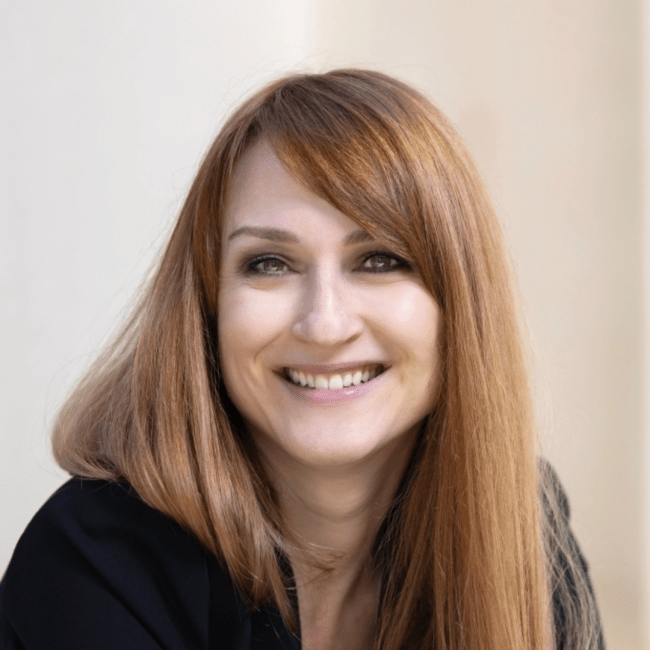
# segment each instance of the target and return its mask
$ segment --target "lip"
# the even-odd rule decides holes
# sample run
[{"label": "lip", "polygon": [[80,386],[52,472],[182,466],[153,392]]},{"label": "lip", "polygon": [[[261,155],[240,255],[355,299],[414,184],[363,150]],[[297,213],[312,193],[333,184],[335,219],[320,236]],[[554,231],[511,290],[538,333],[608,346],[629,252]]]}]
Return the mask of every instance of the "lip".
[{"label": "lip", "polygon": [[[361,397],[369,393],[382,384],[382,380],[388,373],[389,368],[385,366],[384,372],[368,382],[354,386],[345,387],[340,389],[317,389],[305,388],[298,386],[280,375],[280,380],[292,396],[306,403],[322,405],[330,405],[353,400]],[[302,366],[290,366],[302,369]],[[348,367],[357,367],[353,366],[348,365]]]},{"label": "lip", "polygon": [[314,365],[294,364],[288,364],[276,370],[276,373],[284,377],[284,369],[289,368],[309,373],[313,375],[318,374],[323,374],[340,373],[347,370],[359,368],[364,366],[381,365],[386,370],[391,367],[389,363],[376,360],[363,360],[346,363]]}]

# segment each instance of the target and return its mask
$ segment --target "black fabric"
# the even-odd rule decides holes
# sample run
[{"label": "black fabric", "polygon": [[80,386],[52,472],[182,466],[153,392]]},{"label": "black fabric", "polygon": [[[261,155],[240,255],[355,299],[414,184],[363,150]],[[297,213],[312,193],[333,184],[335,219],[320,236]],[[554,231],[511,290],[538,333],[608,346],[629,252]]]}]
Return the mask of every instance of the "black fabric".
[{"label": "black fabric", "polygon": [[[553,515],[545,495],[541,494],[542,504],[546,516],[550,518],[551,527],[564,531],[568,531],[568,549],[560,549],[551,544],[554,553],[557,558],[568,589],[571,595],[570,599],[572,607],[577,607],[576,586],[579,576],[575,575],[567,554],[578,560],[578,566],[594,601],[596,600],[590,576],[587,562],[569,525],[570,517],[570,506],[568,497],[555,471],[550,463],[541,457],[538,463],[541,471],[551,489],[552,497],[559,506],[560,516],[558,521]],[[567,610],[568,604],[557,588],[553,591],[553,613],[556,649],[561,650],[569,647],[567,624]],[[599,650],[605,650],[605,644],[599,612],[597,607],[594,612],[597,623],[595,633],[597,639],[596,646]]]},{"label": "black fabric", "polygon": [[146,505],[124,484],[71,479],[47,501],[28,526],[17,545],[0,587],[0,649],[5,650],[217,650],[264,650],[297,649],[301,646],[284,628],[276,611],[267,608],[250,615],[237,596],[230,578],[214,557],[203,551],[197,541],[164,515]]},{"label": "black fabric", "polygon": [[[269,608],[250,613],[237,595],[227,572],[211,554],[204,552],[196,540],[171,520],[143,503],[127,485],[102,481],[71,479],[51,497],[35,516],[20,539],[0,585],[0,650],[300,650],[300,641],[285,628],[276,609]],[[587,565],[576,543],[575,550],[588,577]],[[556,622],[561,626],[562,612],[555,609]],[[559,497],[568,502],[558,480]]]}]

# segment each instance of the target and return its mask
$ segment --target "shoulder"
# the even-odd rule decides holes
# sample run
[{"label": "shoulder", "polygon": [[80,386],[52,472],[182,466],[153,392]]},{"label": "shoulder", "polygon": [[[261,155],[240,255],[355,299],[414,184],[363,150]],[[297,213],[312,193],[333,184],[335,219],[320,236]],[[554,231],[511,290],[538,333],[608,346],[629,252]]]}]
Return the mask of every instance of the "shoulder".
[{"label": "shoulder", "polygon": [[549,461],[542,457],[538,457],[538,471],[540,478],[540,496],[542,504],[547,512],[550,510],[558,510],[564,520],[568,522],[570,518],[570,506],[568,497],[556,471]]},{"label": "shoulder", "polygon": [[208,555],[194,538],[166,516],[145,504],[127,484],[93,480],[71,479],[51,497],[33,518],[18,543],[0,588],[0,641],[9,634],[16,634],[26,648],[54,647],[50,640],[61,639],[61,647],[74,648],[207,648],[212,615],[211,608],[217,604],[222,621],[236,619],[239,608],[232,584],[214,557]]},{"label": "shoulder", "polygon": [[19,553],[44,542],[44,535],[48,536],[48,543],[54,538],[63,540],[75,547],[83,547],[93,555],[109,552],[116,545],[125,547],[130,554],[144,550],[127,542],[137,540],[154,546],[161,537],[176,544],[187,544],[191,539],[175,523],[143,502],[128,484],[108,481],[73,478],[56,491],[37,512],[26,529],[16,549]]},{"label": "shoulder", "polygon": [[571,647],[570,636],[578,631],[591,639],[589,646],[603,650],[605,646],[600,615],[587,561],[570,524],[571,510],[568,497],[556,471],[546,459],[538,458],[539,479],[539,495],[542,508],[542,527],[544,543],[549,560],[548,570],[553,586],[553,612],[556,631],[556,648]]},{"label": "shoulder", "polygon": [[563,565],[571,564],[570,559],[578,563],[584,573],[588,573],[588,563],[578,544],[577,540],[571,528],[571,508],[567,493],[551,463],[545,459],[539,457],[538,466],[540,479],[539,490],[539,496],[542,508],[544,529],[547,545],[552,549]]}]

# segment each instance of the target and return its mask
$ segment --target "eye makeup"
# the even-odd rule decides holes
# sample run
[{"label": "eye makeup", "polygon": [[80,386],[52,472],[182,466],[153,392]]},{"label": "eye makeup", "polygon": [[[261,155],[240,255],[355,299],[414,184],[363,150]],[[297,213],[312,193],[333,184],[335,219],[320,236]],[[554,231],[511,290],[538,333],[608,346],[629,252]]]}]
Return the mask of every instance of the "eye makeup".
[{"label": "eye makeup", "polygon": [[[361,272],[373,274],[381,274],[401,270],[406,270],[411,268],[410,264],[404,260],[386,251],[374,251],[364,254],[361,259],[362,265],[360,268]],[[244,261],[241,267],[241,273],[246,276],[273,277],[281,277],[286,274],[277,271],[277,266],[284,266],[288,268],[290,264],[280,256],[273,254],[263,254]],[[276,263],[276,271],[266,272],[259,267],[266,262],[272,263]],[[378,263],[376,266],[366,266],[367,263],[375,258]]]}]

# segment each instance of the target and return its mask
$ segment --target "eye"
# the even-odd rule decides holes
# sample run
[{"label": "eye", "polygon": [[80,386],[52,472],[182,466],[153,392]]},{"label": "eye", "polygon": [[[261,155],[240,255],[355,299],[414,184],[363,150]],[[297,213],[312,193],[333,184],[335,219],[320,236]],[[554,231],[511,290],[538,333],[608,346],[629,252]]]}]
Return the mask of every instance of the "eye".
[{"label": "eye", "polygon": [[283,275],[281,269],[288,266],[282,259],[274,256],[266,256],[253,259],[245,265],[245,273],[248,275],[275,276]]},{"label": "eye", "polygon": [[391,254],[384,251],[375,251],[366,256],[362,267],[364,271],[372,273],[383,273],[403,269],[411,267],[407,262]]},{"label": "eye", "polygon": [[[410,269],[410,264],[402,259],[385,251],[375,251],[364,256],[359,271],[365,273],[377,274],[406,269]],[[266,255],[257,257],[245,263],[243,269],[245,275],[249,276],[272,277],[282,277],[288,272],[289,266],[282,258],[272,255]]]}]

